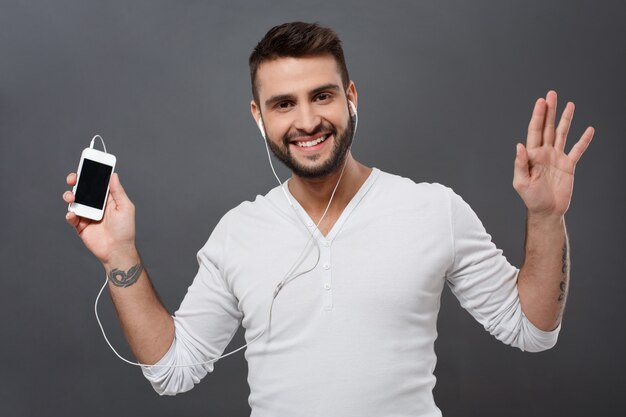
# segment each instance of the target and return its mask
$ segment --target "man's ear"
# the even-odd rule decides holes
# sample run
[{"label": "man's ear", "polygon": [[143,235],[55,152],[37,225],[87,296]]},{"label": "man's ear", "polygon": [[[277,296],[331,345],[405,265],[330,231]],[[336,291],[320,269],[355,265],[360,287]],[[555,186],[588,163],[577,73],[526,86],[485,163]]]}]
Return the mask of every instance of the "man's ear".
[{"label": "man's ear", "polygon": [[255,124],[259,125],[258,124],[261,119],[261,112],[259,107],[255,101],[256,100],[252,99],[250,104],[250,108],[252,116],[255,120]]},{"label": "man's ear", "polygon": [[266,139],[266,133],[265,128],[263,122],[262,115],[260,109],[257,105],[255,101],[256,100],[252,100],[250,106],[252,115],[255,121],[263,139]]},{"label": "man's ear", "polygon": [[358,96],[356,88],[354,82],[351,80],[346,91],[346,95],[348,100],[352,102],[356,109],[358,106]]}]

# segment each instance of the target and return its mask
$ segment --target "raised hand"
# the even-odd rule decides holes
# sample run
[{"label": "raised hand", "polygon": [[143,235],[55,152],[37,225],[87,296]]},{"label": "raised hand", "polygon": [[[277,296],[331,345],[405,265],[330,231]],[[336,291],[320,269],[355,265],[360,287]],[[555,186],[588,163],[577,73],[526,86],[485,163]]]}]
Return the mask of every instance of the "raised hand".
[{"label": "raised hand", "polygon": [[[102,221],[95,221],[78,216],[72,212],[66,213],[66,221],[74,227],[86,246],[102,263],[106,263],[118,252],[135,252],[135,207],[126,194],[116,172],[111,177],[107,203]],[[76,196],[70,191],[66,191],[63,195],[63,200],[67,203],[72,203]],[[68,186],[75,186],[77,178],[75,173],[70,173],[66,179]]]},{"label": "raised hand", "polygon": [[514,170],[513,186],[524,202],[530,214],[551,217],[564,215],[569,206],[573,190],[574,174],[576,165],[593,138],[594,132],[593,127],[588,127],[567,155],[564,151],[567,138],[574,112],[574,103],[568,101],[557,127],[555,127],[557,100],[557,95],[555,91],[549,91],[545,99],[541,98],[536,101],[529,125],[526,146],[518,142]]}]

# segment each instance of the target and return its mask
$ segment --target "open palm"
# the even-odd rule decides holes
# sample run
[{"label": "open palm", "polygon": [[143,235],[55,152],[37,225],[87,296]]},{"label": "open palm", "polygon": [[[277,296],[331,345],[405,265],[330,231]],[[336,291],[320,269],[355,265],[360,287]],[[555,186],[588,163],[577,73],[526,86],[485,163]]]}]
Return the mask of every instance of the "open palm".
[{"label": "open palm", "polygon": [[562,216],[568,209],[573,191],[574,173],[576,165],[580,158],[587,148],[593,137],[594,131],[593,127],[588,127],[579,140],[566,155],[564,151],[566,142],[574,111],[574,103],[568,102],[557,127],[555,127],[557,96],[556,92],[550,90],[545,99],[539,98],[535,105],[529,125],[526,146],[518,143],[515,164],[513,185],[531,214]]}]

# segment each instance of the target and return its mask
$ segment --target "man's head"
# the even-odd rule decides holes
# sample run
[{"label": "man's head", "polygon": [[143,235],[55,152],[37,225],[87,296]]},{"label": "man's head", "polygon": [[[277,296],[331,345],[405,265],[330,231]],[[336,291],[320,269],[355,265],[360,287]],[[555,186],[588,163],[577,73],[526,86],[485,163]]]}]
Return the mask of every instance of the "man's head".
[{"label": "man's head", "polygon": [[250,69],[254,99],[251,103],[251,112],[257,123],[262,122],[267,142],[276,156],[288,166],[296,175],[309,178],[324,176],[334,171],[346,158],[352,138],[353,126],[348,100],[356,104],[356,90],[349,78],[339,38],[333,31],[315,24],[296,22],[273,27],[259,43],[250,56]]}]

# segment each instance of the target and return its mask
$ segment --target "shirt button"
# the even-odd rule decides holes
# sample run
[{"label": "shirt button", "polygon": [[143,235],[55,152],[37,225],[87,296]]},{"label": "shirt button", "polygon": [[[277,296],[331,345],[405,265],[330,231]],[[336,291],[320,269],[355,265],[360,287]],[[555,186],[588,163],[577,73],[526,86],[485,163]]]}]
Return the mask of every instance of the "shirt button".
[{"label": "shirt button", "polygon": [[326,290],[330,290],[331,289],[331,285],[329,283],[325,283],[324,285],[324,289]]},{"label": "shirt button", "polygon": [[323,246],[328,247],[330,246],[330,242],[326,240],[323,241]]},{"label": "shirt button", "polygon": [[324,263],[323,268],[326,270],[330,269],[330,265],[329,264],[325,264]]}]

